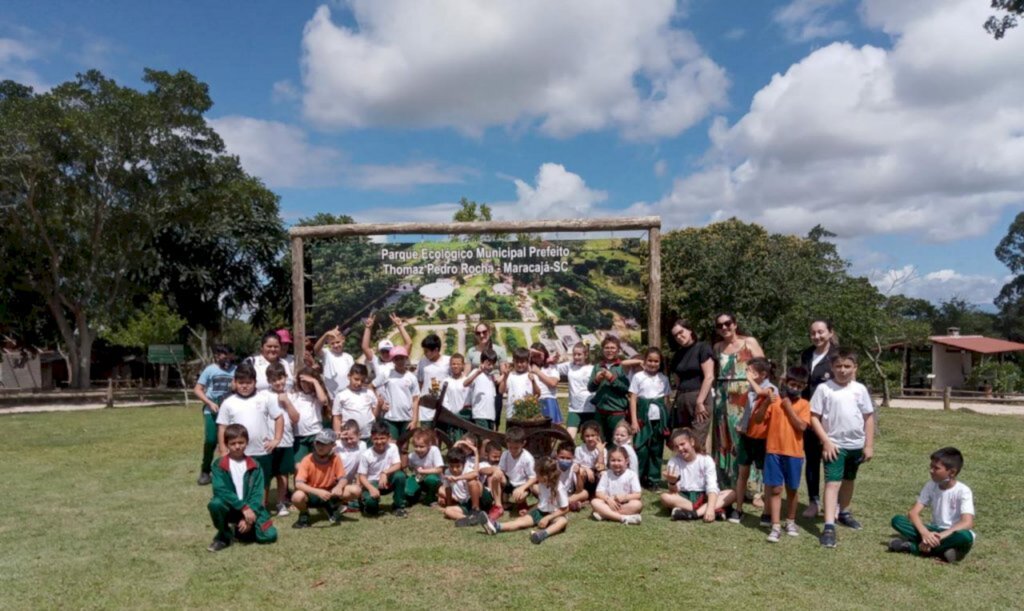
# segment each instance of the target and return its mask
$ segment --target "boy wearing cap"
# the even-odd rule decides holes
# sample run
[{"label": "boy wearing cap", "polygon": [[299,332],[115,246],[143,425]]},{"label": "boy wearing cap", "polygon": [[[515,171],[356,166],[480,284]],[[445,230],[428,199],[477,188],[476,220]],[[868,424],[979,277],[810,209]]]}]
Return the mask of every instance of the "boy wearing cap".
[{"label": "boy wearing cap", "polygon": [[347,497],[344,493],[347,482],[345,478],[345,469],[341,458],[334,450],[337,439],[335,432],[330,429],[323,429],[317,435],[314,442],[314,452],[305,456],[298,466],[295,482],[295,491],[292,497],[292,502],[299,511],[299,517],[292,527],[298,529],[311,526],[309,508],[321,508],[325,510],[332,525],[340,520],[340,509],[346,501],[355,500],[355,496]]},{"label": "boy wearing cap", "polygon": [[217,446],[217,432],[216,415],[221,403],[231,392],[235,366],[232,360],[231,349],[224,345],[216,345],[213,350],[214,362],[203,369],[194,388],[194,394],[203,403],[204,437],[203,454],[200,473],[197,482],[198,486],[211,484],[211,472],[213,456]]},{"label": "boy wearing cap", "polygon": [[218,552],[230,546],[237,533],[237,538],[252,540],[258,543],[273,543],[278,536],[270,516],[263,504],[264,474],[258,463],[245,453],[250,440],[246,426],[235,423],[224,427],[221,433],[225,448],[224,456],[213,466],[212,479],[213,495],[207,507],[213,524],[217,530],[215,537],[207,549],[211,552]]},{"label": "boy wearing cap", "polygon": [[375,384],[384,403],[384,418],[391,432],[391,437],[397,441],[410,428],[414,415],[418,414],[420,395],[419,385],[416,376],[407,370],[408,364],[408,353],[406,347],[398,346],[391,350],[391,362],[393,366],[386,375],[378,378]]},{"label": "boy wearing cap", "polygon": [[[379,355],[374,353],[371,345],[372,331],[375,321],[375,316],[371,315],[366,319],[362,338],[361,347],[367,364],[372,368],[371,374],[374,380],[386,375],[391,368],[393,355],[390,351],[395,347],[391,341],[385,338],[378,343],[378,351]],[[412,346],[412,340],[407,331],[404,322],[392,312],[390,318],[400,332],[407,356]]]}]

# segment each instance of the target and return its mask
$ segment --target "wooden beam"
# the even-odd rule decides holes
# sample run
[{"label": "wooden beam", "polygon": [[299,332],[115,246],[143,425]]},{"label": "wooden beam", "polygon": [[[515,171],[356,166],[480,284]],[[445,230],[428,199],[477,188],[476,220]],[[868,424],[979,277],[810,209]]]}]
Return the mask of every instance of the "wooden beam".
[{"label": "wooden beam", "polygon": [[291,240],[292,274],[292,296],[293,316],[292,331],[294,344],[293,349],[296,368],[301,368],[304,363],[305,338],[304,257],[303,238],[293,236]]},{"label": "wooden beam", "polygon": [[555,220],[464,222],[441,223],[350,224],[319,226],[299,226],[290,228],[289,235],[293,238],[322,238],[346,236],[404,234],[442,235],[455,234],[481,234],[553,232],[557,231],[574,232],[641,230],[660,228],[660,216],[615,218]]},{"label": "wooden beam", "polygon": [[649,273],[648,318],[648,346],[661,348],[661,264],[660,241],[660,218],[659,225],[650,227],[648,234],[649,238]]}]

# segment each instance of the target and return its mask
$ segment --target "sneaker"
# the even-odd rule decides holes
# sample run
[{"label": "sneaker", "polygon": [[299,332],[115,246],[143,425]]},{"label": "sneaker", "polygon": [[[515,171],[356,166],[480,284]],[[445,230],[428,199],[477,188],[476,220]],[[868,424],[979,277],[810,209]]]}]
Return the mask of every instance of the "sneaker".
[{"label": "sneaker", "polygon": [[495,520],[489,517],[483,524],[483,528],[485,533],[489,535],[496,535],[500,530],[500,524]]},{"label": "sneaker", "polygon": [[959,550],[952,548],[943,551],[942,557],[946,562],[951,564],[955,564],[962,560],[964,556]]},{"label": "sneaker", "polygon": [[671,515],[671,520],[676,521],[684,521],[695,520],[700,516],[694,511],[677,507],[672,510]]},{"label": "sneaker", "polygon": [[456,520],[454,525],[457,527],[466,527],[482,525],[487,518],[487,515],[481,511],[482,512],[474,512],[467,516]]},{"label": "sneaker", "polygon": [[763,513],[760,517],[759,524],[762,527],[768,527],[772,526],[771,516]]},{"label": "sneaker", "polygon": [[808,518],[813,518],[818,516],[820,511],[820,507],[816,501],[811,501],[803,513],[803,517]]},{"label": "sneaker", "polygon": [[825,529],[819,538],[820,545],[827,548],[835,548],[837,544],[836,533],[834,527],[826,527]]},{"label": "sneaker", "polygon": [[861,530],[862,526],[860,522],[853,517],[851,512],[848,511],[844,512],[840,512],[837,518],[838,522],[854,530]]},{"label": "sneaker", "polygon": [[335,505],[329,507],[327,511],[328,515],[328,519],[331,524],[338,524],[342,521],[342,517],[346,510],[343,506],[339,507]]},{"label": "sneaker", "polygon": [[307,528],[311,526],[311,521],[309,513],[300,513],[298,519],[292,526],[294,529],[298,529]]},{"label": "sneaker", "polygon": [[202,486],[211,484],[212,480],[211,478],[211,474],[207,472],[201,472],[197,479],[197,485]]},{"label": "sneaker", "polygon": [[490,510],[487,513],[487,517],[492,520],[496,521],[500,519],[504,513],[504,508],[500,506],[492,506]]},{"label": "sneaker", "polygon": [[743,516],[743,512],[735,509],[736,508],[730,508],[727,514],[727,518],[728,522],[732,523],[737,524],[741,523]]},{"label": "sneaker", "polygon": [[290,514],[287,504],[283,503],[278,503],[276,507],[277,513],[275,514],[279,517],[284,517]]},{"label": "sneaker", "polygon": [[408,515],[408,511],[404,508],[395,508],[392,513],[395,517],[402,518],[406,518]]},{"label": "sneaker", "polygon": [[771,528],[766,540],[770,543],[778,543],[781,537],[781,527],[777,526]]},{"label": "sneaker", "polygon": [[715,510],[715,520],[718,521],[725,521],[726,519],[726,513],[724,509],[719,509]]},{"label": "sneaker", "polygon": [[[909,542],[899,538],[894,538],[889,542],[888,546],[889,552],[900,553],[912,553],[912,546]],[[952,551],[951,549],[946,551]]]},{"label": "sneaker", "polygon": [[356,513],[360,512],[360,505],[358,501],[350,501],[343,509],[343,513]]},{"label": "sneaker", "polygon": [[213,552],[218,552],[230,546],[230,543],[222,540],[218,538],[215,538],[208,547],[206,551]]},{"label": "sneaker", "polygon": [[787,536],[795,537],[799,536],[799,528],[795,522],[788,522],[785,528]]},{"label": "sneaker", "polygon": [[549,537],[549,534],[547,530],[539,530],[532,533],[530,537],[531,542],[535,544],[539,544]]},{"label": "sneaker", "polygon": [[642,516],[638,514],[631,515],[626,515],[622,517],[622,524],[627,525],[637,525],[641,524],[642,520]]}]

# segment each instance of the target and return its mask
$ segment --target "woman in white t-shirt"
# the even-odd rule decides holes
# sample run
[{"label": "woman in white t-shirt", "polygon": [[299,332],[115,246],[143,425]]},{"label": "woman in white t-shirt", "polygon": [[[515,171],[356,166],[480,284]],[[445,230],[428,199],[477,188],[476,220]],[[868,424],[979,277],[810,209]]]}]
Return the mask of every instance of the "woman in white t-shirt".
[{"label": "woman in white t-shirt", "polygon": [[269,390],[270,384],[267,379],[266,370],[273,363],[280,362],[285,368],[287,379],[286,388],[291,389],[293,382],[293,369],[291,364],[282,357],[282,347],[280,338],[275,330],[264,334],[261,340],[260,353],[249,357],[246,361],[254,367],[256,374],[256,391]]}]

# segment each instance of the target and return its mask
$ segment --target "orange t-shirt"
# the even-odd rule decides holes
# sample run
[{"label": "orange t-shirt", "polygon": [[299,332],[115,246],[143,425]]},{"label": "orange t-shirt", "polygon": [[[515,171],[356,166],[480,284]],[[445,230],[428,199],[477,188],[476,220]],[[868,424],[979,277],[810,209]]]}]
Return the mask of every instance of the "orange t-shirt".
[{"label": "orange t-shirt", "polygon": [[[775,405],[780,405],[781,401],[779,395],[773,392],[771,396],[759,398],[751,415],[747,430],[745,434],[749,437],[755,439],[766,439],[768,435],[768,422],[767,418],[768,414]],[[760,423],[756,422],[753,415],[766,401],[771,403],[766,409],[764,420]]]},{"label": "orange t-shirt", "polygon": [[303,458],[298,467],[295,477],[296,481],[302,481],[308,486],[319,489],[332,489],[345,474],[344,466],[340,458],[336,453],[332,452],[329,459],[323,462],[317,461],[314,454],[309,454]]},{"label": "orange t-shirt", "polygon": [[[786,414],[780,400],[771,405],[766,416],[766,421],[768,429],[766,447],[767,453],[796,457],[800,458],[804,457],[804,432],[795,430]],[[809,424],[811,420],[810,403],[802,398],[792,403],[793,410],[799,419]]]}]

